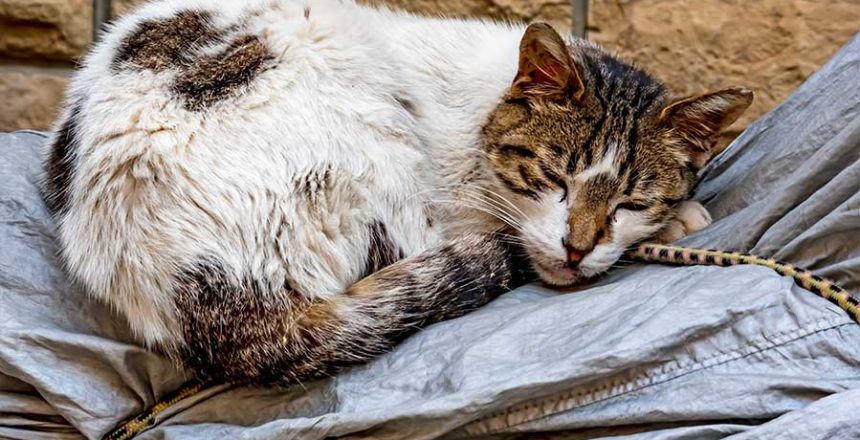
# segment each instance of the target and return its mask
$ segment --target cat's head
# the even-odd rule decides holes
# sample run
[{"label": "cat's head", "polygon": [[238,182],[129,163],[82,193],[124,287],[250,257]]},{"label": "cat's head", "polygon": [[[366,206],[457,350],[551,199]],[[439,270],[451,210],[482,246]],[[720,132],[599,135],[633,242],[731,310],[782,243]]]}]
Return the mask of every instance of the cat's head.
[{"label": "cat's head", "polygon": [[740,116],[752,102],[752,91],[737,87],[686,99],[672,100],[665,86],[640,70],[583,41],[568,45],[548,24],[530,24],[521,42],[519,70],[508,93],[491,115],[483,130],[484,144],[498,189],[514,205],[504,209],[520,231],[520,236],[534,268],[546,283],[565,286],[607,270],[630,246],[659,232],[673,216],[673,207],[690,196],[697,179],[697,172],[710,158],[720,133]]}]

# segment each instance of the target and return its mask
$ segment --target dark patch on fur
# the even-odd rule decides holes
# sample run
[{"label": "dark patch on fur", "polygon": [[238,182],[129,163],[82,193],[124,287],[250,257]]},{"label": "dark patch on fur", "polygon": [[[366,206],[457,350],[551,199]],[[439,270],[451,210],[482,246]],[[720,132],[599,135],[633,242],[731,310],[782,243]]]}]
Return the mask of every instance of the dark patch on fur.
[{"label": "dark patch on fur", "polygon": [[[306,298],[288,285],[273,290],[264,283],[247,277],[238,280],[230,279],[221,263],[205,258],[177,276],[175,299],[182,327],[184,344],[175,355],[184,365],[206,381],[292,385],[333,374],[350,363],[350,358],[340,359],[343,338],[350,335],[349,322],[344,321],[332,300]],[[361,344],[361,338],[356,335],[355,343]]]},{"label": "dark patch on fur", "polygon": [[73,160],[75,152],[78,147],[78,127],[81,108],[80,104],[73,104],[70,112],[57,131],[48,157],[44,165],[46,179],[43,188],[43,196],[50,212],[56,216],[64,213],[69,209],[70,188],[74,175]]},{"label": "dark patch on fur", "polygon": [[418,116],[417,108],[414,102],[410,98],[403,96],[395,96],[394,99],[403,109],[409,113],[414,116]]},{"label": "dark patch on fur", "polygon": [[266,69],[274,58],[264,41],[257,36],[247,35],[237,39],[222,51],[216,54],[199,58],[192,65],[180,72],[174,85],[174,91],[185,99],[185,107],[189,110],[199,111],[215,103],[233,95],[243,87],[247,86],[259,73]]},{"label": "dark patch on fur", "polygon": [[186,109],[197,111],[236,94],[242,87],[246,86],[261,72],[266,69],[274,58],[264,41],[259,36],[247,35],[236,38],[218,53],[200,56],[201,49],[223,43],[227,40],[227,32],[235,32],[237,28],[219,29],[212,23],[212,14],[206,11],[188,11],[181,12],[170,18],[143,22],[120,45],[112,63],[113,70],[132,69],[146,69],[158,72],[170,69],[178,69],[173,91],[184,99]]},{"label": "dark patch on fur", "polygon": [[373,221],[369,228],[369,245],[365,272],[365,276],[369,275],[404,258],[403,252],[390,236],[385,225],[381,222]]},{"label": "dark patch on fur", "polygon": [[159,71],[188,65],[188,57],[192,51],[201,47],[218,42],[225,32],[213,26],[211,13],[204,11],[196,11],[188,10],[169,18],[144,22],[120,44],[112,63],[112,69],[116,71],[126,68],[135,68]]},{"label": "dark patch on fur", "polygon": [[295,178],[295,192],[304,196],[310,204],[315,205],[320,203],[324,203],[324,197],[326,193],[333,185],[333,174],[331,166],[328,165],[321,168],[313,169]]},{"label": "dark patch on fur", "polygon": [[272,344],[279,339],[278,331],[283,329],[284,318],[292,311],[291,302],[294,295],[288,285],[277,292],[269,292],[261,285],[250,280],[230,280],[220,263],[210,260],[202,260],[184,272],[177,278],[175,296],[176,305],[180,315],[185,344],[179,354],[181,361],[205,379],[225,381],[240,380],[249,376],[262,377],[272,365],[265,359],[257,359],[255,352],[264,347],[274,348]]}]

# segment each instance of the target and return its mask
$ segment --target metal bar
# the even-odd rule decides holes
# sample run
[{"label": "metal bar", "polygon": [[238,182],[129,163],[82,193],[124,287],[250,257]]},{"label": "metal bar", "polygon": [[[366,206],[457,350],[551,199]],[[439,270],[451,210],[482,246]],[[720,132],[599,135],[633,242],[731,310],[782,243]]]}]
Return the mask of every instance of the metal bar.
[{"label": "metal bar", "polygon": [[92,4],[93,18],[93,33],[92,38],[94,43],[98,40],[103,27],[111,18],[111,0],[93,0]]},{"label": "metal bar", "polygon": [[572,32],[574,35],[584,39],[587,38],[588,12],[588,0],[572,0],[572,15],[573,19],[572,28]]}]

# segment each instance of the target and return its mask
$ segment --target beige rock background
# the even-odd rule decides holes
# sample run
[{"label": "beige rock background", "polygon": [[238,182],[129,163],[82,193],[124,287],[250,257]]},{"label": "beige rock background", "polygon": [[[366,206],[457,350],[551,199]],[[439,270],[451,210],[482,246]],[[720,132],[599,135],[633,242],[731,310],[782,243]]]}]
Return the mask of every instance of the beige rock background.
[{"label": "beige rock background", "polygon": [[735,85],[744,85],[756,91],[756,98],[751,108],[734,127],[731,138],[760,115],[775,107],[860,30],[860,0],[700,0],[696,2],[685,0],[591,0],[590,5],[589,38],[626,56],[667,82],[676,94],[690,95]]},{"label": "beige rock background", "polygon": [[0,57],[15,57],[68,60],[81,55],[89,44],[92,31],[92,9],[90,0],[1,0],[0,5],[0,24],[2,31],[0,35]]},{"label": "beige rock background", "polygon": [[566,0],[358,0],[359,3],[374,4],[385,4],[392,8],[402,9],[421,14],[435,16],[442,15],[460,17],[484,17],[500,20],[533,21],[537,20],[549,22],[561,31],[570,32],[572,10],[570,1]]},{"label": "beige rock background", "polygon": [[0,73],[0,120],[0,131],[28,128],[44,129],[50,126],[55,115],[59,100],[62,98],[67,82],[65,74],[43,73],[39,71],[29,71],[23,70]]},{"label": "beige rock background", "polygon": [[[131,11],[136,6],[144,2],[144,0],[111,0],[111,5],[112,15],[116,17],[123,15]],[[226,0],[229,1],[236,1],[234,0]]]},{"label": "beige rock background", "polygon": [[[731,85],[747,85],[758,93],[752,109],[734,128],[734,135],[758,116],[774,107],[860,29],[860,0],[632,0],[591,0],[589,7],[589,38],[619,52],[668,82],[673,91],[680,95],[694,94]],[[93,28],[93,0],[0,0],[0,131],[26,128],[47,129],[55,117],[68,76],[92,40]],[[359,0],[368,3],[382,3],[424,14],[530,21],[537,20],[548,21],[564,32],[571,28],[571,4],[566,0]],[[108,0],[115,15],[125,13],[142,0]]]},{"label": "beige rock background", "polygon": [[85,52],[91,40],[93,22],[91,0],[0,0],[0,130],[11,130],[23,128],[47,129],[55,117],[57,106],[61,99],[68,74],[77,59]]}]

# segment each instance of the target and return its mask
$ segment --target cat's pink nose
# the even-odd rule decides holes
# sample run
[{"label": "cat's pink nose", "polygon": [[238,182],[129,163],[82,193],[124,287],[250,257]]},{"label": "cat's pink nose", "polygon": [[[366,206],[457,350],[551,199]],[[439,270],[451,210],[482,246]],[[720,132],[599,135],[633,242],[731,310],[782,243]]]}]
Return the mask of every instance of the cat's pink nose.
[{"label": "cat's pink nose", "polygon": [[568,253],[568,262],[571,267],[576,267],[586,255],[586,252],[581,250],[575,249],[570,249]]},{"label": "cat's pink nose", "polygon": [[575,269],[580,263],[591,251],[594,246],[581,247],[579,246],[574,246],[569,239],[563,237],[562,243],[566,250],[567,256],[567,266],[572,269]]}]

